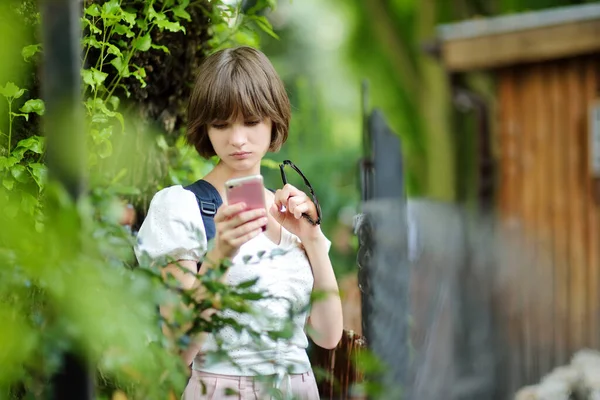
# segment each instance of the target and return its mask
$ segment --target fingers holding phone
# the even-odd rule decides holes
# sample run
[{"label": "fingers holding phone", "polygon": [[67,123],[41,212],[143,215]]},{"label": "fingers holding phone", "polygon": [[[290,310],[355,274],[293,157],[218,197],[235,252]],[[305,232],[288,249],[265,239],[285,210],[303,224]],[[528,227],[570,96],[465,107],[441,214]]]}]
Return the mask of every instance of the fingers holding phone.
[{"label": "fingers holding phone", "polygon": [[223,204],[218,210],[215,216],[215,223],[216,231],[215,240],[218,251],[223,257],[233,257],[242,245],[260,234],[263,230],[267,223],[266,211],[264,208],[254,209],[247,209],[246,203],[238,203],[231,205],[227,205]]},{"label": "fingers holding phone", "polygon": [[267,216],[263,180],[262,176],[257,175],[233,179],[225,182],[225,189],[227,204],[220,207],[215,217],[216,233],[216,243],[222,256],[229,257],[234,256],[243,244],[257,236],[266,229],[268,220]]}]

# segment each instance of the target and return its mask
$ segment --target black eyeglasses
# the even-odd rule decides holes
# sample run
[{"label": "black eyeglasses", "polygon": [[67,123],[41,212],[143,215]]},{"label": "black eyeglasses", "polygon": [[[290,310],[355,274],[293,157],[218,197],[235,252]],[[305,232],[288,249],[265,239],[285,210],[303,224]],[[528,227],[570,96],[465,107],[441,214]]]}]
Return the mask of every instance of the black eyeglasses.
[{"label": "black eyeglasses", "polygon": [[316,195],[312,186],[308,180],[305,176],[295,164],[289,160],[285,160],[279,165],[282,179],[284,185],[288,183],[288,181],[284,170],[286,165],[289,166],[301,176],[305,184],[309,190],[311,194],[312,200],[315,205],[317,213],[317,219],[316,221],[310,216],[306,213],[303,213],[302,216],[313,225],[319,225],[321,222],[321,209]]}]

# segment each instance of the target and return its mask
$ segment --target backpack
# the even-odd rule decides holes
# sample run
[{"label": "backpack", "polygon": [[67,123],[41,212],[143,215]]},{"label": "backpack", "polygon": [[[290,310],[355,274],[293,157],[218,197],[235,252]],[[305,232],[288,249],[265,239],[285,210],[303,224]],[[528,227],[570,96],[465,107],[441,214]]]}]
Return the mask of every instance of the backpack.
[{"label": "backpack", "polygon": [[[223,203],[221,196],[215,187],[203,179],[201,179],[189,185],[184,187],[184,189],[191,191],[196,197],[205,230],[207,242],[214,238],[216,233],[216,229],[214,221],[214,217],[218,209]],[[198,263],[197,267],[199,272],[201,263]]]}]

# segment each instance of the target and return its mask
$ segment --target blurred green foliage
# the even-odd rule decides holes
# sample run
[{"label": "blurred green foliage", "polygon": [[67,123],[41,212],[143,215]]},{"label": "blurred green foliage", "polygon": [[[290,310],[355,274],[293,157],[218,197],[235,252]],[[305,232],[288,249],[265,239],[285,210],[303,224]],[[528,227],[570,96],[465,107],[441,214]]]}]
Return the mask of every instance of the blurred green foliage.
[{"label": "blurred green foliage", "polygon": [[[220,2],[197,2],[192,6],[188,0],[160,0],[143,2],[110,0],[106,1],[87,1],[82,14],[84,66],[81,72],[84,90],[82,108],[86,114],[90,193],[74,203],[57,182],[47,182],[44,160],[45,144],[37,118],[45,113],[44,103],[34,95],[38,92],[37,66],[44,49],[34,41],[39,22],[39,14],[33,1],[0,5],[0,38],[15,39],[0,44],[0,54],[6,61],[0,69],[0,174],[0,315],[6,322],[0,332],[3,348],[0,352],[0,398],[50,398],[49,378],[60,368],[64,351],[80,354],[98,371],[98,395],[108,399],[118,387],[131,398],[166,398],[179,395],[187,382],[187,369],[175,354],[189,343],[189,336],[195,332],[212,331],[223,325],[250,330],[222,318],[202,319],[198,310],[218,304],[220,309],[247,310],[247,302],[257,301],[264,297],[248,284],[238,288],[213,284],[217,276],[202,277],[210,295],[199,302],[189,293],[183,296],[188,307],[175,314],[174,321],[161,321],[177,333],[170,339],[161,334],[157,304],[179,303],[181,292],[172,288],[174,282],[161,280],[159,265],[137,264],[133,255],[133,236],[122,224],[124,199],[137,200],[167,185],[195,180],[210,168],[210,162],[202,160],[179,138],[171,139],[150,121],[139,117],[130,106],[128,79],[136,80],[139,87],[144,87],[151,71],[133,62],[140,53],[154,51],[169,54],[169,49],[152,41],[158,31],[185,35],[184,22],[190,22],[191,7],[199,7],[209,23],[202,28],[211,35],[197,57],[223,47],[241,44],[258,46],[255,29],[271,30],[270,24],[256,13],[271,5],[266,3],[242,15],[239,7]],[[272,336],[285,335],[288,330],[270,332]],[[150,185],[143,180],[152,175]],[[192,330],[181,329],[189,324]]]}]

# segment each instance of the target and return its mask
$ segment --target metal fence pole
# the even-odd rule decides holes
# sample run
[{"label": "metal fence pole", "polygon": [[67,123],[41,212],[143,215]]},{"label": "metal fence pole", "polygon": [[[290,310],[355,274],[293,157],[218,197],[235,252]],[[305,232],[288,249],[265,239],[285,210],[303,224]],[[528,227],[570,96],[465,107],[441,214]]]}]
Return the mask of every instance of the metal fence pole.
[{"label": "metal fence pole", "polygon": [[65,186],[71,196],[76,199],[85,192],[86,151],[83,118],[81,102],[81,84],[80,79],[81,61],[81,15],[82,5],[80,0],[41,0],[41,9],[43,50],[42,75],[42,95],[46,105],[46,114],[44,120],[44,129],[47,140],[46,159],[50,177]]},{"label": "metal fence pole", "polygon": [[[77,200],[85,192],[86,180],[86,150],[81,98],[80,70],[81,66],[81,18],[82,3],[77,0],[44,0],[40,2],[41,9],[43,50],[42,75],[42,96],[46,104],[46,114],[43,122],[47,145],[46,158],[50,179],[62,185],[73,199]],[[52,379],[53,399],[92,399],[94,395],[94,381],[92,371],[82,357],[73,351],[63,355],[61,369]]]},{"label": "metal fence pole", "polygon": [[[408,255],[408,233],[405,192],[401,145],[399,137],[391,131],[380,111],[376,110],[369,114],[366,108],[366,87],[363,85],[364,157],[361,162],[362,213],[357,220],[355,228],[359,241],[358,263],[359,267],[359,283],[361,291],[363,331],[369,349],[386,367],[384,372],[378,376],[371,376],[366,379],[379,382],[392,391],[406,385],[410,379],[408,326],[410,269]],[[392,399],[397,395],[388,392]]]}]

